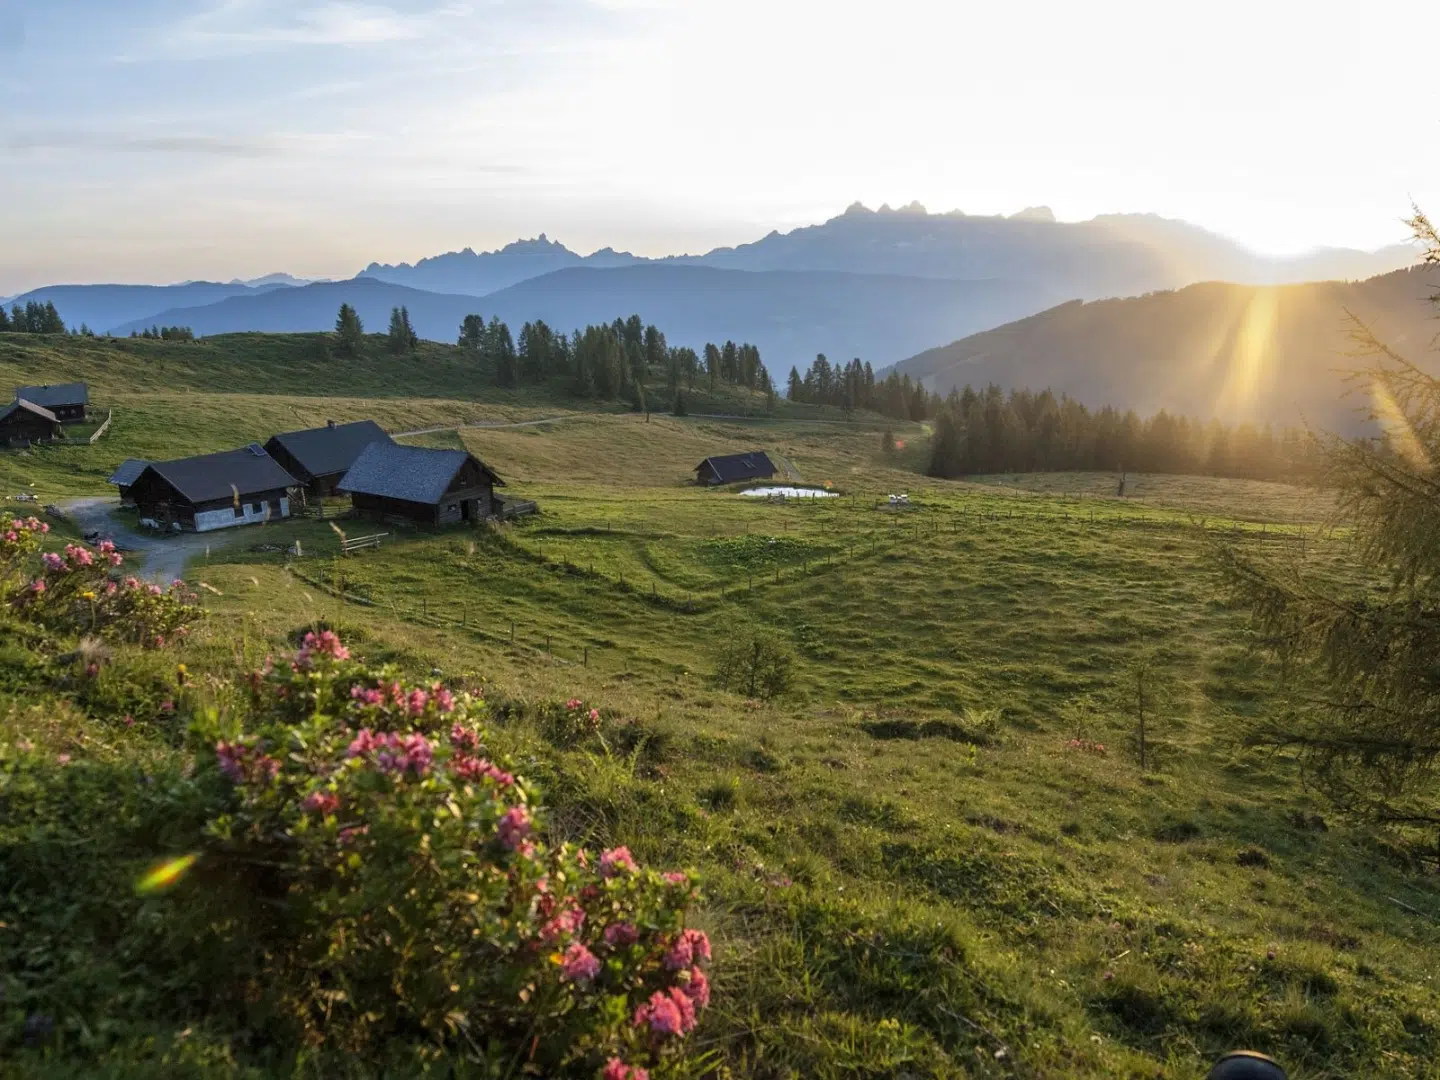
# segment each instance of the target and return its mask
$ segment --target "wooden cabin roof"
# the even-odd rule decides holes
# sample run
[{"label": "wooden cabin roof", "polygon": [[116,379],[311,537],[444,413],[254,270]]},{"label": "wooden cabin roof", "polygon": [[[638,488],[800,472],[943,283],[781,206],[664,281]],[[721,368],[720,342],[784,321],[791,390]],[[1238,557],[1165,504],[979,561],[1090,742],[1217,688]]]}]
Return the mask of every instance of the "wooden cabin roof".
[{"label": "wooden cabin roof", "polygon": [[433,505],[439,504],[464,464],[473,460],[489,477],[494,486],[505,486],[489,467],[463,450],[429,448],[399,445],[391,442],[373,442],[366,447],[337,486],[340,491]]},{"label": "wooden cabin roof", "polygon": [[88,384],[80,382],[62,384],[26,386],[18,387],[15,397],[48,408],[89,404]]},{"label": "wooden cabin roof", "polygon": [[283,449],[311,478],[346,472],[369,444],[376,442],[391,443],[390,437],[373,419],[344,424],[332,424],[321,427],[277,434],[266,445],[267,450],[273,451],[275,445]]},{"label": "wooden cabin roof", "polygon": [[59,423],[58,419],[55,414],[48,409],[26,398],[18,398],[0,411],[0,421],[6,420],[19,411],[31,414],[52,423]]},{"label": "wooden cabin roof", "polygon": [[765,452],[760,451],[739,454],[708,457],[696,467],[697,473],[708,465],[715,474],[720,483],[736,482],[774,474],[777,470]]},{"label": "wooden cabin roof", "polygon": [[244,448],[170,461],[149,463],[140,476],[152,472],[192,503],[209,502],[236,496],[243,500],[247,495],[283,489],[298,485],[297,481],[255,442]]}]

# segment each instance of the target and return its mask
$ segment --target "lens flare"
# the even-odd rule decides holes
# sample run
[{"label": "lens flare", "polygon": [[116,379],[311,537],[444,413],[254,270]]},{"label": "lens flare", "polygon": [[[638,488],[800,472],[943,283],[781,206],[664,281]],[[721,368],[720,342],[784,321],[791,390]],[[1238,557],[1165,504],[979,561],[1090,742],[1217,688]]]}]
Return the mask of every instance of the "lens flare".
[{"label": "lens flare", "polygon": [[1430,458],[1422,442],[1415,432],[1410,422],[1382,379],[1377,377],[1370,380],[1371,394],[1376,416],[1396,452],[1415,470],[1428,473],[1431,469]]},{"label": "lens flare", "polygon": [[154,867],[141,877],[136,885],[136,892],[143,895],[164,891],[174,886],[191,868],[199,857],[195,853],[182,856],[167,860]]},{"label": "lens flare", "polygon": [[1220,414],[1244,414],[1255,401],[1262,377],[1275,361],[1278,308],[1278,289],[1261,288],[1254,291],[1236,330],[1229,363],[1220,397]]}]

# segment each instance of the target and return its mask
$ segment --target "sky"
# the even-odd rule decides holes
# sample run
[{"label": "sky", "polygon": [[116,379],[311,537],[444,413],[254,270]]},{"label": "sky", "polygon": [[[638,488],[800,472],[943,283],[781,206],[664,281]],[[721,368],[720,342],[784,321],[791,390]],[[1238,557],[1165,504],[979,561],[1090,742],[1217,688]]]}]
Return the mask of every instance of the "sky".
[{"label": "sky", "polygon": [[481,251],[543,232],[583,253],[605,245],[649,255],[700,251],[827,219],[854,201],[1000,214],[1043,203],[1064,221],[1129,210],[1186,219],[1276,255],[1325,246],[1373,248],[1403,240],[1411,200],[1440,214],[1440,89],[1423,49],[1440,27],[1440,5],[1424,0],[1205,3],[891,0],[880,4],[784,0],[0,0],[0,295],[54,282],[220,280],[284,271],[303,276],[350,276],[372,261],[399,262],[469,246]]}]

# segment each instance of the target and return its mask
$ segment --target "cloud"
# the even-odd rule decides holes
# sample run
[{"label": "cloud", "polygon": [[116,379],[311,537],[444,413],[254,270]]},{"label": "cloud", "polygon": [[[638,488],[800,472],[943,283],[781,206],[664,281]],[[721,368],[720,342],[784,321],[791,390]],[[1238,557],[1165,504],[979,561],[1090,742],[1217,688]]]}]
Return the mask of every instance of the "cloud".
[{"label": "cloud", "polygon": [[319,142],[332,143],[336,137],[307,135],[249,136],[228,137],[204,135],[159,135],[127,136],[96,132],[76,131],[55,133],[23,134],[8,137],[1,146],[10,153],[22,153],[60,151],[106,151],[142,154],[185,154],[237,158],[262,158],[283,156]]},{"label": "cloud", "polygon": [[450,3],[407,14],[388,6],[346,0],[335,0],[303,8],[260,0],[223,0],[218,6],[182,21],[171,36],[171,44],[195,51],[247,52],[301,46],[365,46],[420,39],[433,32],[439,22],[468,16],[472,9],[466,4]]}]

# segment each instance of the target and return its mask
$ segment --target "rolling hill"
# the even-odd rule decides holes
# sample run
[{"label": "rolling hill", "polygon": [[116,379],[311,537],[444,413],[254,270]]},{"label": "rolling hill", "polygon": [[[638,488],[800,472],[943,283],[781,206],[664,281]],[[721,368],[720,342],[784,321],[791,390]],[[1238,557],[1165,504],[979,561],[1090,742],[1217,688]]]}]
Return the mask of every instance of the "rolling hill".
[{"label": "rolling hill", "polygon": [[615,269],[571,268],[529,280],[481,298],[417,290],[367,277],[225,298],[214,304],[170,310],[116,329],[123,334],[154,322],[190,326],[199,336],[250,330],[281,332],[331,330],[340,302],[352,303],[370,331],[384,331],[392,307],[406,305],[418,334],[433,341],[454,341],[464,315],[498,316],[517,331],[524,322],[541,318],[562,331],[636,312],[664,329],[672,344],[699,345],[729,339],[754,342],[777,377],[791,364],[804,364],[818,352],[845,358],[860,356],[879,366],[914,352],[928,343],[971,333],[1063,300],[1065,294],[1019,281],[967,281],[826,272],[748,272],[650,263]]},{"label": "rolling hill", "polygon": [[1424,301],[1434,290],[1432,275],[1417,267],[1355,283],[1331,282],[1263,287],[1208,282],[1134,298],[1069,303],[910,357],[896,368],[942,393],[960,384],[1050,388],[1091,405],[1116,404],[1147,412],[1163,408],[1193,415],[1294,423],[1303,418],[1325,427],[1354,428],[1356,401],[1343,401],[1343,369],[1356,366],[1347,311],[1371,324],[1383,340],[1418,363],[1424,363],[1437,330],[1433,309]]}]

